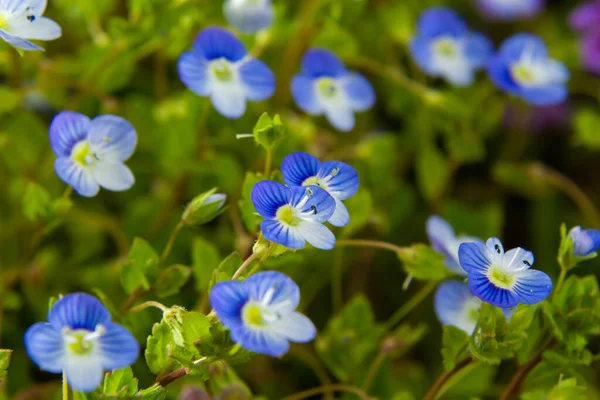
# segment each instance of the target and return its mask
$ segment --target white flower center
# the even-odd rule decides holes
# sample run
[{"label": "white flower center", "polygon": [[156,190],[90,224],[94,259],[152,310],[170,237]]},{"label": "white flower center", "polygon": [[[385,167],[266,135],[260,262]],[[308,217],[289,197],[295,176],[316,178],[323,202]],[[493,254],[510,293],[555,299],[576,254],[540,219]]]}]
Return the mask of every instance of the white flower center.
[{"label": "white flower center", "polygon": [[512,289],[516,281],[514,274],[504,268],[494,265],[489,268],[487,272],[487,276],[490,282],[499,288],[508,290]]},{"label": "white flower center", "polygon": [[267,290],[264,296],[260,301],[252,300],[247,302],[242,309],[242,320],[245,324],[245,325],[254,329],[263,329],[268,327],[272,323],[282,318],[282,311],[289,308],[290,302],[291,301],[287,300],[271,305],[270,303],[276,290],[273,286]]},{"label": "white flower center", "polygon": [[82,140],[76,144],[73,148],[71,152],[71,159],[82,166],[88,166],[100,160],[97,154],[91,150],[91,145],[88,140]]},{"label": "white flower center", "polygon": [[316,205],[312,205],[308,211],[303,212],[301,211],[308,201],[314,194],[313,190],[309,186],[305,190],[305,195],[295,207],[290,204],[283,205],[278,208],[275,218],[286,225],[291,226],[296,226],[303,220],[307,220],[318,212]]},{"label": "white flower center", "polygon": [[230,82],[234,80],[234,75],[235,71],[233,67],[229,61],[224,58],[219,59],[215,60],[210,63],[210,70],[214,78],[222,82]]},{"label": "white flower center", "polygon": [[70,354],[82,356],[90,353],[93,351],[98,340],[106,331],[103,325],[97,325],[95,331],[91,331],[83,329],[72,330],[68,328],[64,328],[62,332],[63,339],[66,351]]},{"label": "white flower center", "polygon": [[328,77],[324,77],[317,80],[317,87],[319,92],[323,97],[328,98],[334,98],[340,94],[340,90],[337,83],[335,79]]},{"label": "white flower center", "polygon": [[443,36],[433,42],[433,48],[436,55],[442,58],[449,59],[453,59],[459,57],[461,52],[461,48],[460,44],[452,37]]}]

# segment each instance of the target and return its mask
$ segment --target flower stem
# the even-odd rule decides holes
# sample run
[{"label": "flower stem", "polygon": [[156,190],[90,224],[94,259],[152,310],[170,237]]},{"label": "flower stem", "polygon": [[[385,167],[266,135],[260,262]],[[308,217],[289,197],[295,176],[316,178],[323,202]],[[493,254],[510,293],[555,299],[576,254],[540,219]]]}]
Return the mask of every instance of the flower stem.
[{"label": "flower stem", "polygon": [[63,198],[66,199],[70,198],[70,197],[73,192],[73,188],[71,186],[67,186],[63,194]]},{"label": "flower stem", "polygon": [[169,310],[169,308],[158,302],[154,301],[146,301],[132,308],[127,312],[131,313],[135,313],[143,310],[150,307],[154,307],[161,310],[163,313]]},{"label": "flower stem", "polygon": [[[182,367],[165,376],[156,382],[159,386],[164,387],[189,374],[191,370],[187,367]],[[209,357],[203,357],[194,361],[193,364],[197,365],[207,360]]]},{"label": "flower stem", "polygon": [[439,376],[423,398],[423,400],[437,400],[439,393],[443,388],[446,383],[457,373],[470,364],[473,360],[470,356],[457,363],[455,367],[451,370],[443,373]]},{"label": "flower stem", "polygon": [[232,280],[236,280],[248,267],[252,262],[256,260],[257,256],[257,254],[256,253],[252,253],[242,264],[234,274],[232,277]]},{"label": "flower stem", "polygon": [[566,278],[567,273],[567,269],[561,266],[561,271],[556,285],[555,286],[553,297],[555,294],[559,292]]},{"label": "flower stem", "polygon": [[536,357],[520,367],[512,378],[503,392],[500,396],[498,400],[510,400],[519,393],[521,385],[524,380],[534,367],[542,361],[542,352],[540,352],[537,357]]},{"label": "flower stem", "polygon": [[266,178],[270,178],[269,177],[271,171],[271,168],[273,156],[273,150],[270,146],[267,150],[266,158],[265,163],[265,167],[264,174]]},{"label": "flower stem", "polygon": [[69,398],[69,391],[67,378],[66,374],[66,370],[63,370],[62,379],[62,399],[64,400],[68,400]]},{"label": "flower stem", "polygon": [[285,397],[281,400],[300,400],[308,398],[321,393],[329,393],[334,391],[352,393],[356,395],[363,400],[371,400],[367,393],[360,389],[356,387],[348,385],[342,384],[332,384],[328,385],[324,385],[311,389],[307,390]]},{"label": "flower stem", "polygon": [[433,281],[430,281],[417,292],[414,296],[392,315],[384,325],[387,331],[391,330],[397,324],[416,307],[421,304],[424,299],[436,288],[437,282]]},{"label": "flower stem", "polygon": [[389,250],[397,253],[405,249],[404,248],[387,242],[371,240],[351,239],[344,239],[336,241],[336,246],[366,247],[377,248]]},{"label": "flower stem", "polygon": [[175,240],[179,232],[185,225],[184,221],[180,221],[178,225],[176,226],[172,232],[168,242],[161,256],[161,262],[164,262],[167,258],[171,251]]}]

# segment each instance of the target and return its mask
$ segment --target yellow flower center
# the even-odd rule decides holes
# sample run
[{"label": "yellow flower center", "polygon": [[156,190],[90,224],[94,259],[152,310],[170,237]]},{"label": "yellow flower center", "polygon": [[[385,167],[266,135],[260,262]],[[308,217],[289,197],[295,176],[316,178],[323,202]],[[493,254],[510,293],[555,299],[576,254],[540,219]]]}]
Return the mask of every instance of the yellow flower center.
[{"label": "yellow flower center", "polygon": [[223,81],[228,81],[232,80],[233,76],[233,72],[229,63],[229,62],[223,59],[218,59],[220,60],[213,61],[211,66],[214,75],[218,80]]},{"label": "yellow flower center", "polygon": [[87,139],[76,144],[71,153],[71,158],[76,162],[84,166],[90,164],[89,160],[90,152],[90,146]]},{"label": "yellow flower center", "polygon": [[524,66],[518,65],[515,66],[511,68],[512,77],[520,83],[530,83],[534,82],[535,78],[534,74],[532,73],[530,69]]},{"label": "yellow flower center", "polygon": [[289,205],[285,205],[281,207],[277,211],[276,215],[276,219],[286,224],[291,226],[295,226],[299,222],[297,217],[294,216],[293,208]]},{"label": "yellow flower center", "polygon": [[456,47],[452,40],[445,38],[441,39],[439,39],[435,44],[435,51],[439,54],[446,57],[451,57],[456,55],[457,51]]},{"label": "yellow flower center", "polygon": [[337,88],[336,82],[331,78],[321,78],[318,82],[318,89],[321,94],[325,97],[334,97],[337,93],[338,89]]},{"label": "yellow flower center", "polygon": [[243,307],[242,316],[243,320],[248,324],[255,327],[260,327],[265,325],[262,315],[261,309],[259,305],[250,303]]},{"label": "yellow flower center", "polygon": [[313,185],[316,186],[320,186],[319,180],[317,176],[315,176],[313,177],[307,178],[304,182],[303,180],[302,186],[309,186]]},{"label": "yellow flower center", "polygon": [[491,283],[500,288],[505,289],[511,289],[513,285],[515,280],[513,276],[504,272],[502,269],[493,266],[488,276]]}]

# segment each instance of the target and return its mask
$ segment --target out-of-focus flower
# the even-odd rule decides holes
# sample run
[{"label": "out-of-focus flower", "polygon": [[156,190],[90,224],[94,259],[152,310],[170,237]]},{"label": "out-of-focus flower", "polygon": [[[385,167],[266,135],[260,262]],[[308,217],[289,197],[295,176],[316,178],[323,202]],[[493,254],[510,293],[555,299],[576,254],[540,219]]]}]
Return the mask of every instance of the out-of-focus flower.
[{"label": "out-of-focus flower", "polygon": [[498,52],[489,63],[488,70],[491,79],[497,87],[524,100],[532,105],[543,106],[555,105],[564,101],[568,95],[567,81],[569,80],[569,71],[562,63],[549,57],[545,43],[538,37],[534,35],[521,33],[513,36],[505,41]]},{"label": "out-of-focus flower", "polygon": [[251,57],[243,43],[231,33],[221,28],[215,27],[210,27],[203,30],[198,36],[193,44],[192,51],[182,54],[178,62],[178,69],[180,78],[187,87],[195,93],[201,96],[210,97],[212,103],[219,113],[230,119],[237,119],[244,115],[247,101],[262,101],[271,97],[275,89],[275,77],[267,65],[260,61]]},{"label": "out-of-focus flower", "polygon": [[569,24],[573,30],[579,31],[583,33],[594,31],[598,28],[598,24],[600,21],[600,1],[590,1],[579,6],[569,15]]},{"label": "out-of-focus flower", "polygon": [[336,205],[335,199],[323,189],[314,186],[289,188],[277,182],[269,181],[261,181],[254,186],[251,193],[251,200],[257,212],[266,219],[261,223],[261,231],[266,239],[293,249],[304,248],[307,241],[316,248],[328,250],[333,248],[336,240],[333,234],[323,223],[329,220],[335,211]]},{"label": "out-of-focus flower", "polygon": [[218,216],[224,211],[224,207],[227,197],[225,194],[220,193],[216,193],[216,189],[212,189],[195,197],[186,208],[182,216],[182,219],[186,224],[191,226],[204,224],[210,222]]},{"label": "out-of-focus flower", "polygon": [[585,257],[597,251],[600,246],[600,231],[595,229],[588,229],[584,230],[579,226],[570,229],[568,236],[573,240],[573,255],[580,257]]},{"label": "out-of-focus flower", "polygon": [[25,344],[28,356],[43,370],[53,373],[65,372],[68,383],[73,389],[82,392],[91,392],[101,384],[105,372],[127,367],[137,360],[139,353],[139,344],[128,330],[120,325],[113,323],[109,312],[95,297],[82,293],[75,293],[63,297],[54,304],[48,314],[48,323],[35,323],[25,334]]},{"label": "out-of-focus flower", "polygon": [[462,18],[451,9],[446,7],[433,7],[426,10],[420,17],[416,35],[410,43],[410,50],[413,58],[422,70],[429,75],[436,77],[440,77],[457,86],[467,86],[473,82],[476,71],[483,68],[493,53],[493,46],[487,38],[480,34],[471,32]]},{"label": "out-of-focus flower", "polygon": [[514,307],[520,303],[527,304],[533,304],[541,302],[551,293],[553,285],[549,276],[542,271],[529,269],[534,261],[534,254],[521,248],[511,249],[505,253],[501,242],[496,238],[490,238],[486,244],[479,242],[462,243],[459,248],[459,259],[461,267],[467,272],[468,281],[471,292],[482,300],[496,306],[503,308]]},{"label": "out-of-focus flower", "polygon": [[284,274],[273,271],[255,273],[243,282],[237,281],[229,281],[217,283],[210,292],[210,301],[219,319],[231,332],[231,337],[234,342],[251,351],[276,357],[282,356],[289,350],[289,342],[305,343],[313,340],[316,334],[316,330],[312,322],[305,316],[295,311],[298,305],[300,297],[300,292],[296,283]]},{"label": "out-of-focus flower", "polygon": [[43,51],[43,48],[29,41],[30,40],[41,40],[45,41],[57,39],[61,36],[61,28],[57,23],[50,19],[42,16],[47,6],[47,0],[0,0],[0,38],[14,47],[22,50],[31,51]]},{"label": "out-of-focus flower", "polygon": [[309,154],[301,152],[289,154],[285,159],[282,164],[281,170],[284,181],[289,187],[312,186],[316,186],[325,190],[335,199],[336,205],[335,210],[328,222],[335,226],[341,227],[346,225],[350,222],[349,212],[341,200],[347,200],[355,194],[359,186],[359,179],[356,170],[348,164],[337,161],[329,161],[321,163],[317,158]]},{"label": "out-of-focus flower", "polygon": [[512,21],[522,19],[527,19],[536,16],[542,12],[545,6],[545,0],[477,0],[477,5],[480,11],[486,16],[493,19]]},{"label": "out-of-focus flower", "polygon": [[344,132],[352,130],[355,124],[355,118],[354,113],[368,110],[374,105],[376,96],[373,88],[367,79],[357,72],[349,71],[335,54],[328,50],[315,48],[307,51],[302,60],[302,71],[293,78],[291,86],[293,96],[296,103],[303,111],[311,115],[325,115],[331,124],[337,129]]},{"label": "out-of-focus flower", "polygon": [[462,330],[471,335],[476,327],[482,302],[479,298],[473,295],[470,290],[468,285],[457,281],[446,281],[439,286],[436,292],[434,300],[435,313],[442,324],[454,326]]},{"label": "out-of-focus flower", "polygon": [[228,23],[244,33],[255,33],[272,25],[274,17],[273,7],[270,0],[226,0],[224,4],[224,12],[227,19]]},{"label": "out-of-focus flower", "polygon": [[91,120],[84,115],[68,111],[64,111],[55,116],[49,130],[50,143],[53,151],[58,157],[55,162],[55,169],[58,176],[78,193],[86,197],[94,197],[99,191],[100,187],[113,191],[123,191],[132,187],[135,180],[131,171],[124,163],[134,152],[137,142],[137,135],[133,126],[126,120],[120,117],[112,115],[99,116]]}]

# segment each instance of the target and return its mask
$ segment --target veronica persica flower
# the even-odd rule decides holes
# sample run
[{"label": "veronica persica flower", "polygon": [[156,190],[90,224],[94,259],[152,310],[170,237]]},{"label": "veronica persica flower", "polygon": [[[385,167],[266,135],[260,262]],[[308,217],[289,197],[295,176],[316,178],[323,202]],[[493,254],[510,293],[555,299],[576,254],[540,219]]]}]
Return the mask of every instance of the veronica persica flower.
[{"label": "veronica persica flower", "polygon": [[534,17],[544,10],[545,0],[477,0],[477,5],[481,12],[490,18],[509,21]]},{"label": "veronica persica flower", "polygon": [[273,7],[270,0],[226,0],[224,4],[224,12],[228,22],[230,24],[243,33],[255,33],[272,25],[274,17]]},{"label": "veronica persica flower", "polygon": [[569,78],[569,71],[562,63],[549,57],[546,45],[540,38],[534,35],[521,33],[513,36],[505,41],[498,52],[489,63],[488,68],[489,76],[495,85],[506,92],[521,98],[532,105],[545,106],[558,104],[564,101],[568,95],[567,82]]},{"label": "veronica persica flower", "polygon": [[449,325],[457,327],[470,335],[473,333],[479,317],[479,311],[483,302],[471,293],[469,286],[461,282],[455,281],[446,281],[438,286],[434,299],[434,304],[435,312],[440,322],[444,325]]},{"label": "veronica persica flower", "polygon": [[452,271],[460,275],[466,276],[466,272],[462,268],[459,263],[458,252],[459,247],[462,243],[467,242],[479,241],[480,239],[475,237],[463,235],[457,235],[451,225],[439,216],[435,215],[428,218],[426,225],[426,229],[432,248],[437,252],[441,254],[445,257],[445,265]]},{"label": "veronica persica flower", "polygon": [[210,27],[203,30],[197,37],[190,52],[182,54],[178,62],[178,68],[180,79],[193,92],[201,96],[210,97],[212,103],[219,113],[230,119],[236,119],[244,115],[247,101],[262,101],[271,97],[275,89],[275,78],[270,69],[262,62],[251,57],[243,43],[231,33],[221,28],[215,27]]},{"label": "veronica persica flower", "polygon": [[231,332],[231,337],[234,342],[251,351],[276,357],[281,356],[289,350],[289,342],[305,343],[313,340],[316,334],[316,330],[310,319],[295,311],[299,303],[300,293],[298,286],[288,277],[281,273],[273,271],[255,273],[243,282],[237,281],[229,281],[217,283],[210,292],[210,301],[219,319]]},{"label": "veronica persica flower", "polygon": [[289,188],[277,182],[269,181],[261,181],[254,186],[251,192],[251,200],[257,212],[266,219],[261,223],[261,231],[266,239],[293,249],[304,248],[307,241],[316,248],[328,250],[333,248],[335,244],[335,236],[323,223],[329,220],[335,211],[336,203],[333,197],[323,189],[314,186]]},{"label": "veronica persica flower", "polygon": [[584,66],[588,71],[600,74],[600,33],[597,28],[600,21],[600,1],[594,1],[585,3],[578,7],[570,14],[569,21],[570,26],[575,30],[581,32],[583,36],[580,41],[580,52]]},{"label": "veronica persica flower", "polygon": [[579,257],[585,257],[597,251],[600,246],[600,231],[595,229],[590,229],[584,230],[578,226],[571,229],[568,235],[573,241],[573,254]]},{"label": "veronica persica flower", "polygon": [[137,142],[137,135],[133,126],[123,118],[112,115],[99,116],[91,120],[84,115],[69,111],[65,111],[57,115],[52,121],[49,132],[51,148],[58,157],[55,163],[55,169],[58,176],[82,196],[89,197],[95,196],[101,187],[113,191],[123,191],[132,187],[135,180],[131,171],[124,163],[134,152]]},{"label": "veronica persica flower", "polygon": [[527,304],[534,304],[542,301],[551,293],[553,285],[549,276],[541,271],[530,269],[534,261],[533,253],[518,247],[505,253],[501,242],[496,238],[490,238],[486,244],[479,242],[462,243],[459,248],[459,260],[462,267],[467,273],[469,286],[472,292],[482,300],[498,307],[505,308],[513,307],[520,303]]},{"label": "veronica persica flower", "polygon": [[359,185],[359,179],[356,170],[348,164],[337,161],[329,161],[321,163],[317,158],[309,154],[301,152],[289,154],[282,163],[281,171],[285,182],[289,187],[312,186],[316,186],[321,188],[328,192],[334,199],[336,203],[335,210],[328,222],[335,226],[341,227],[347,225],[350,220],[348,211],[342,201],[352,197],[358,189]]},{"label": "veronica persica flower", "polygon": [[355,124],[355,118],[354,113],[368,110],[375,104],[375,93],[373,88],[366,78],[359,73],[347,70],[343,63],[335,54],[328,50],[315,48],[306,52],[302,61],[302,71],[293,78],[291,86],[293,96],[298,107],[308,114],[317,116],[325,115],[331,124],[337,129],[344,132],[352,130]]},{"label": "veronica persica flower", "polygon": [[57,23],[50,19],[42,16],[46,8],[47,0],[0,0],[0,38],[14,47],[19,49],[29,51],[42,50],[44,49],[28,40],[41,40],[45,41],[57,39],[61,36],[61,28]]},{"label": "veronica persica flower", "polygon": [[110,314],[100,301],[89,295],[82,293],[66,295],[54,304],[48,314],[48,323],[37,323],[28,329],[25,336],[25,345],[28,356],[43,370],[53,373],[65,372],[69,385],[74,389],[81,392],[91,392],[101,384],[105,372],[127,367],[137,360],[139,353],[139,345],[129,331],[122,326],[112,322]]},{"label": "veronica persica flower", "polygon": [[473,82],[476,71],[483,68],[492,55],[493,49],[491,42],[481,34],[470,31],[462,18],[451,9],[446,7],[431,7],[422,14],[418,22],[417,32],[410,44],[410,51],[413,58],[422,70],[429,75],[443,78],[452,84],[458,86],[467,86]]}]

